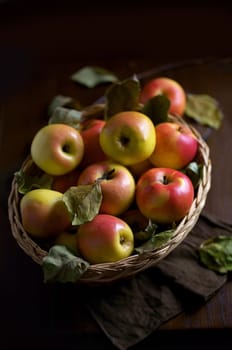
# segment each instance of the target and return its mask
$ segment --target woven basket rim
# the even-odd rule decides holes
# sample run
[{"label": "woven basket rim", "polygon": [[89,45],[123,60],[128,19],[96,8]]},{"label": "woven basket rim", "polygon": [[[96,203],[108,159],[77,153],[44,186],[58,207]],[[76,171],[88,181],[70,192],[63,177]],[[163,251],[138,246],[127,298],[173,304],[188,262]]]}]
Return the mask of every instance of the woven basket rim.
[{"label": "woven basket rim", "polygon": [[[190,125],[181,117],[170,115],[168,120],[187,126],[191,130],[198,140],[199,145],[198,150],[198,155],[202,164],[202,177],[199,182],[195,198],[188,213],[178,224],[175,230],[173,237],[161,247],[155,250],[147,251],[141,254],[135,254],[128,257],[117,262],[105,263],[90,265],[86,272],[82,276],[78,282],[93,284],[107,282],[111,282],[123,278],[129,277],[154,265],[165,257],[183,241],[198,221],[200,214],[204,207],[206,202],[207,196],[211,186],[211,176],[212,168],[209,147],[199,132],[194,127]],[[19,209],[19,205],[20,195],[18,191],[18,187],[15,176],[12,181],[10,193],[8,199],[8,213],[12,234],[23,251],[33,259],[38,264],[42,265],[43,258],[49,253],[41,248],[28,234],[22,226]],[[28,164],[29,156],[24,161],[21,167],[22,170]],[[93,106],[95,110],[99,110],[105,106],[101,104]],[[94,110],[90,106],[90,113]]]}]

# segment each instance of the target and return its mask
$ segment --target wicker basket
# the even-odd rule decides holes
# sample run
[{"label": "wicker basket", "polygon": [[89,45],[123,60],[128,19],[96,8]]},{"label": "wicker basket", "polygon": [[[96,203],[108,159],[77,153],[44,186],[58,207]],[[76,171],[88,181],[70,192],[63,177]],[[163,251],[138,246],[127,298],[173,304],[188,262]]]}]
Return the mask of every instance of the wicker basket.
[{"label": "wicker basket", "polygon": [[[182,242],[195,225],[205,204],[207,196],[211,183],[211,162],[209,156],[209,148],[198,131],[190,125],[188,125],[197,138],[199,143],[199,149],[197,158],[202,165],[202,177],[198,185],[194,201],[188,214],[179,222],[171,239],[159,249],[148,251],[142,254],[131,255],[131,256],[114,263],[104,263],[91,265],[83,275],[79,281],[91,284],[106,282],[110,282],[131,276],[154,265],[166,256]],[[24,229],[21,222],[19,207],[20,196],[15,177],[12,182],[12,186],[8,201],[8,206],[9,218],[13,235],[19,245],[36,263],[41,264],[43,259],[48,253],[35,242],[31,238]],[[170,116],[171,121],[186,125],[186,122],[181,118]],[[28,160],[26,160],[22,166],[22,170],[27,166]]]}]

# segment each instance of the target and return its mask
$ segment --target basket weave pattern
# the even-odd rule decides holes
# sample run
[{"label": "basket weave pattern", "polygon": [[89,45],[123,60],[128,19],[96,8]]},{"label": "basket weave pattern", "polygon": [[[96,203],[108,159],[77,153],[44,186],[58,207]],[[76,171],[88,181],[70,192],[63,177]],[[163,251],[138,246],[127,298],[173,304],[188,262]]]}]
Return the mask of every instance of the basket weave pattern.
[{"label": "basket weave pattern", "polygon": [[[202,177],[199,183],[194,201],[189,212],[178,224],[175,230],[173,237],[159,249],[148,251],[141,254],[132,255],[127,258],[114,263],[103,263],[90,266],[81,278],[79,282],[94,283],[109,282],[131,276],[154,265],[166,256],[182,242],[197,222],[201,212],[205,205],[207,195],[211,185],[211,162],[209,156],[209,148],[198,131],[189,125],[188,126],[197,138],[199,143],[198,158],[202,165]],[[23,227],[21,221],[19,209],[20,196],[15,178],[14,177],[8,200],[8,208],[9,218],[13,235],[19,245],[24,251],[28,255],[37,263],[41,265],[43,258],[49,253],[44,250],[34,241],[30,237]],[[186,125],[186,122],[181,118],[170,116],[171,121]],[[22,164],[22,169],[25,169],[28,159]]]}]

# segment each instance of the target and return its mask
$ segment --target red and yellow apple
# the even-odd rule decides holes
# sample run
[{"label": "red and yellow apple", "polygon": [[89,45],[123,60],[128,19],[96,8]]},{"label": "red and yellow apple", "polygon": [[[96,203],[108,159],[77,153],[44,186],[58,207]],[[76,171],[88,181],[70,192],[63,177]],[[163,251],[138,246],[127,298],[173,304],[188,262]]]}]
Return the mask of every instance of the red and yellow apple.
[{"label": "red and yellow apple", "polygon": [[156,167],[167,167],[177,169],[181,169],[184,167],[194,159],[197,153],[198,147],[198,141],[197,139],[189,127],[175,123],[171,122],[165,122],[157,125],[156,128],[156,146],[154,151],[149,159],[152,164]]},{"label": "red and yellow apple", "polygon": [[23,226],[25,230],[35,238],[45,238],[54,237],[71,226],[71,216],[65,204],[62,199],[62,193],[53,190],[47,189],[36,189],[28,192],[23,196],[20,202],[20,210],[22,221]]},{"label": "red and yellow apple", "polygon": [[134,199],[135,191],[135,181],[132,175],[128,169],[124,166],[120,164],[109,161],[102,162],[96,163],[90,165],[82,171],[79,177],[77,185],[82,185],[93,184],[96,180],[104,177],[100,183],[103,199],[100,208],[100,213],[104,213],[114,215],[119,215],[128,209]]},{"label": "red and yellow apple", "polygon": [[93,163],[102,161],[106,160],[107,157],[103,151],[100,145],[99,138],[101,131],[105,124],[105,120],[95,119],[90,119],[82,123],[81,135],[83,139],[84,143],[84,155],[80,165],[83,168]]},{"label": "red and yellow apple", "polygon": [[134,111],[124,111],[116,114],[106,121],[106,123],[100,134],[100,144],[104,152],[107,156],[115,161],[127,166],[143,161],[151,155],[155,148],[156,140],[155,126],[149,117],[142,113]]},{"label": "red and yellow apple", "polygon": [[80,170],[75,168],[75,169],[63,175],[55,176],[54,177],[52,183],[51,189],[63,193],[67,191],[71,186],[76,186],[78,179],[78,178],[80,174]]},{"label": "red and yellow apple", "polygon": [[194,200],[194,189],[191,180],[183,173],[177,170],[169,168],[152,168],[143,174],[137,182],[136,193],[136,202],[140,211],[143,215],[157,223],[166,224],[178,221],[184,217],[188,212]]},{"label": "red and yellow apple", "polygon": [[186,94],[182,86],[176,81],[172,79],[165,77],[159,77],[149,80],[144,86],[141,91],[140,99],[143,104],[147,102],[151,98],[155,96],[163,94],[168,98],[170,102],[170,106],[169,111],[172,114],[176,114],[182,116],[185,110],[186,104]]},{"label": "red and yellow apple", "polygon": [[68,125],[64,124],[50,124],[43,127],[37,132],[32,141],[31,148],[31,155],[33,160],[37,166],[45,172],[51,175],[62,175],[67,173],[71,171],[81,162],[84,152],[84,143],[81,135],[79,131]]},{"label": "red and yellow apple", "polygon": [[143,161],[129,166],[128,167],[128,168],[134,177],[136,179],[137,179],[146,171],[152,167],[153,167],[153,164],[151,163],[149,158],[148,158]]},{"label": "red and yellow apple", "polygon": [[126,222],[119,218],[118,217],[106,214],[99,214],[91,221],[83,224],[79,226],[77,236],[77,246],[78,250],[85,259],[92,264],[115,262],[127,257],[132,254],[134,247],[134,239],[132,231]]}]

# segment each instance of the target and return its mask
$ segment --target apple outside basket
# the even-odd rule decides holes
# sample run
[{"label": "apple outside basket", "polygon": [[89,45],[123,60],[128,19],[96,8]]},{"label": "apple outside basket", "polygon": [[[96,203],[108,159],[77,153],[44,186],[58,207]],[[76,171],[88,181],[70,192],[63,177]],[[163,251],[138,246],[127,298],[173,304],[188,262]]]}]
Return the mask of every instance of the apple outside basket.
[{"label": "apple outside basket", "polygon": [[[89,267],[77,282],[90,284],[109,283],[120,279],[127,278],[156,264],[163,259],[182,242],[196,224],[203,209],[206,203],[207,195],[211,185],[211,162],[209,156],[209,148],[201,135],[195,128],[188,124],[181,118],[170,114],[169,118],[171,122],[175,122],[181,125],[187,125],[192,131],[198,140],[199,146],[197,157],[197,161],[202,165],[202,175],[197,188],[195,198],[187,215],[179,222],[171,239],[170,239],[159,248],[139,254],[132,255],[117,262],[109,263],[103,263],[91,265]],[[35,242],[25,230],[22,225],[19,208],[20,196],[15,177],[12,181],[12,185],[8,200],[8,212],[12,233],[18,244],[23,250],[27,254],[37,263],[41,265],[44,257],[49,253],[41,247]],[[92,107],[94,111],[104,110],[104,104]],[[27,168],[30,156],[22,163],[22,169]],[[92,108],[90,108],[87,113],[92,114]]]}]

